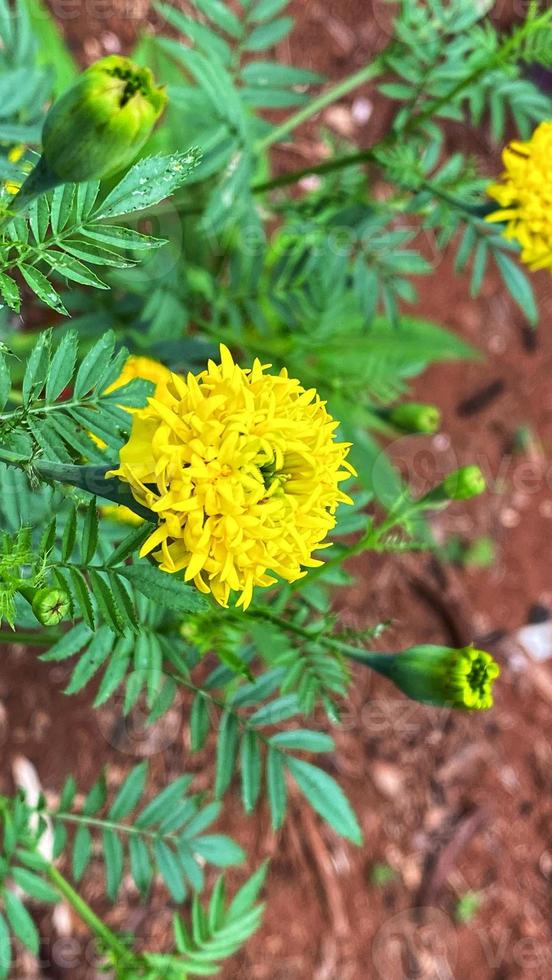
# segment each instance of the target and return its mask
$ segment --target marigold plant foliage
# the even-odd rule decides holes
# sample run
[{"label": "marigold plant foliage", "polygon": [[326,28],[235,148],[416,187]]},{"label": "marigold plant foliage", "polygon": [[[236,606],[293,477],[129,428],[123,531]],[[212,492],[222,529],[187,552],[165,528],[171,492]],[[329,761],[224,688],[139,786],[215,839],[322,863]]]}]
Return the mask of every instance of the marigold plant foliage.
[{"label": "marigold plant foliage", "polygon": [[[141,37],[130,58],[113,54],[79,72],[42,0],[0,0],[0,622],[3,641],[52,666],[40,680],[69,696],[87,691],[103,731],[143,733],[145,743],[166,756],[149,785],[147,764],[126,765],[82,788],[78,772],[58,787],[41,771],[11,796],[0,795],[0,980],[13,976],[20,942],[35,956],[45,947],[26,904],[66,901],[98,942],[94,975],[108,972],[119,980],[171,980],[215,974],[261,924],[265,861],[228,897],[222,869],[246,862],[244,851],[232,837],[213,829],[231,793],[249,817],[263,800],[275,833],[284,825],[289,801],[298,792],[333,834],[362,847],[362,825],[335,776],[335,738],[352,681],[363,698],[362,670],[374,670],[427,709],[490,710],[499,666],[486,650],[417,644],[399,651],[381,651],[395,608],[381,596],[390,620],[374,623],[369,606],[352,628],[336,610],[334,590],[354,583],[354,555],[436,551],[446,525],[433,523],[452,500],[459,509],[488,489],[482,469],[470,461],[411,487],[388,444],[397,438],[431,441],[441,426],[441,412],[414,378],[442,361],[478,358],[479,338],[465,340],[419,313],[420,276],[437,275],[445,252],[453,251],[455,272],[469,271],[471,297],[479,296],[492,264],[526,322],[537,325],[538,309],[529,272],[552,269],[552,100],[526,66],[552,67],[552,8],[533,0],[510,30],[501,30],[487,0],[399,0],[393,6],[394,26],[374,58],[332,83],[304,65],[290,65],[273,54],[294,25],[285,0],[192,0],[184,6],[155,1],[156,30]],[[369,83],[389,125],[366,149],[321,128],[295,171],[289,141]],[[153,909],[173,902],[172,934],[144,922],[139,940],[122,914],[119,936],[77,890],[92,861],[104,867],[105,895],[113,904],[129,880]],[[503,175],[457,146],[449,123],[503,148]],[[179,752],[167,752],[174,719],[190,753],[203,753],[187,773],[178,770]]]},{"label": "marigold plant foliage", "polygon": [[552,269],[552,121],[545,121],[539,126],[528,141],[513,140],[503,151],[504,173],[499,181],[490,185],[487,190],[489,196],[498,202],[500,208],[488,216],[489,221],[508,223],[503,236],[520,244],[522,261],[532,270]]},{"label": "marigold plant foliage", "polygon": [[314,389],[305,390],[296,379],[289,378],[285,367],[275,376],[256,358],[250,370],[235,365],[229,350],[221,344],[221,364],[209,361],[207,371],[182,378],[173,374],[169,383],[158,387],[147,408],[134,414],[130,439],[120,453],[120,466],[109,474],[128,483],[136,500],[156,514],[160,524],[140,549],[142,557],[152,552],[164,571],[174,573],[184,570],[185,581],[192,580],[201,592],[211,593],[220,604],[226,607],[232,591],[240,593],[236,604],[248,608],[255,587],[275,585],[276,575],[291,583],[306,574],[306,568],[319,566],[321,561],[312,557],[334,526],[337,504],[353,502],[339,486],[355,472],[346,458],[350,444],[335,439],[336,423]]}]

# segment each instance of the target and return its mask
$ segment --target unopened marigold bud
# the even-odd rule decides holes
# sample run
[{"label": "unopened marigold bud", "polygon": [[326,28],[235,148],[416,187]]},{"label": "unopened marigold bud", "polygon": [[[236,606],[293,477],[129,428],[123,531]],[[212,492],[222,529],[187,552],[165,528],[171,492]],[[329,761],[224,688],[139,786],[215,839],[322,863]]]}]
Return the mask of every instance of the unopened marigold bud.
[{"label": "unopened marigold bud", "polygon": [[31,604],[32,610],[37,620],[44,626],[55,626],[70,614],[71,604],[68,594],[62,589],[55,587],[44,587],[37,590],[34,594]]},{"label": "unopened marigold bud", "polygon": [[390,409],[387,415],[388,421],[397,428],[407,433],[422,433],[433,434],[439,429],[441,422],[441,413],[436,406],[430,404],[414,403],[406,403]]},{"label": "unopened marigold bud", "polygon": [[444,480],[442,485],[444,493],[447,499],[454,500],[464,500],[479,495],[485,491],[486,487],[486,480],[480,468],[476,465],[467,465],[449,474]]},{"label": "unopened marigold bud", "polygon": [[146,142],[167,101],[165,89],[157,87],[150,69],[136,65],[131,59],[112,54],[92,64],[52,106],[45,120],[42,137],[44,159],[49,172],[64,181],[80,181],[105,178],[127,167],[137,155]]},{"label": "unopened marigold bud", "polygon": [[490,654],[470,646],[458,649],[441,646],[419,645],[397,654],[364,654],[357,658],[394,682],[399,689],[412,699],[437,706],[448,706],[453,708],[483,710],[493,706],[492,689],[493,683],[500,673],[500,669]]}]

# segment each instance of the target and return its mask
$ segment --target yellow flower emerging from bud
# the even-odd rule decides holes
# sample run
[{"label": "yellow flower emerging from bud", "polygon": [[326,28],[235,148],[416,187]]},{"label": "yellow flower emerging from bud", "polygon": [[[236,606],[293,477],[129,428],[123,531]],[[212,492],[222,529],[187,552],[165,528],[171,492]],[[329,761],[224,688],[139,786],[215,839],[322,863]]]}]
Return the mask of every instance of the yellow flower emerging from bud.
[{"label": "yellow flower emerging from bud", "polygon": [[353,658],[371,667],[394,682],[398,688],[412,699],[437,706],[446,706],[458,709],[479,710],[489,709],[493,703],[492,691],[493,683],[500,673],[499,667],[490,654],[470,646],[459,649],[429,645],[418,645],[397,654],[361,653]]},{"label": "yellow flower emerging from bud", "polygon": [[49,172],[64,181],[80,181],[105,178],[127,167],[143,147],[166,104],[167,99],[164,89],[157,87],[150,69],[138,66],[129,59],[118,55],[111,55],[92,64],[54,104],[45,119],[42,138],[44,159]]},{"label": "yellow flower emerging from bud", "polygon": [[513,141],[502,151],[505,170],[500,181],[489,186],[486,193],[500,204],[500,209],[487,216],[488,221],[508,222],[503,237],[519,242],[522,250],[521,259],[534,271],[546,268],[552,270],[552,120],[539,125],[528,142]]},{"label": "yellow flower emerging from bud", "polygon": [[322,564],[311,556],[323,543],[334,524],[337,504],[351,500],[338,486],[355,471],[346,460],[349,444],[335,441],[336,425],[314,389],[306,390],[283,369],[279,375],[268,374],[257,359],[251,369],[240,369],[225,346],[221,346],[221,365],[209,361],[206,371],[183,378],[176,375],[150,399],[148,407],[135,413],[129,443],[121,450],[119,467],[110,474],[128,483],[135,499],[158,515],[158,527],[141,548],[141,556],[152,552],[163,570],[173,573],[183,570],[186,581],[192,580],[203,593],[211,592],[220,604],[227,605],[232,591],[240,593],[237,603],[247,609],[255,587],[275,584],[274,574],[290,582],[307,574],[304,569]]}]

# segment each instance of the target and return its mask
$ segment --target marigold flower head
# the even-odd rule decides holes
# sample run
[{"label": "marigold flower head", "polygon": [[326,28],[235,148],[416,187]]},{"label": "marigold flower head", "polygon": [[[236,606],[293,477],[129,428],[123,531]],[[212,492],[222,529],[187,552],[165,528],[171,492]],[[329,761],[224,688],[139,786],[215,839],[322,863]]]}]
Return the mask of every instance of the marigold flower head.
[{"label": "marigold flower head", "polygon": [[340,502],[352,503],[338,485],[355,472],[346,459],[350,444],[335,441],[336,423],[314,389],[306,390],[283,369],[278,375],[264,373],[268,367],[255,360],[252,369],[236,366],[228,349],[221,345],[221,364],[209,360],[207,370],[184,378],[173,374],[169,383],[160,387],[146,408],[134,413],[130,439],[120,453],[120,466],[109,474],[127,482],[135,499],[158,516],[158,526],[141,548],[141,556],[152,552],[163,570],[174,573],[184,570],[184,578],[205,593],[211,592],[220,604],[227,605],[232,591],[240,593],[237,603],[247,609],[255,586],[271,586],[278,576],[290,582],[302,577],[308,568],[323,564],[312,557],[335,524],[335,511]]},{"label": "marigold flower head", "polygon": [[552,272],[552,120],[539,125],[528,142],[512,141],[503,151],[504,172],[500,181],[487,187],[487,194],[498,202],[500,209],[487,216],[488,221],[508,222],[503,237],[518,241],[521,246],[521,259],[534,271],[548,267]]},{"label": "marigold flower head", "polygon": [[499,666],[488,652],[469,646],[460,649],[429,645],[418,645],[397,654],[368,653],[357,658],[390,679],[409,697],[427,704],[471,710],[487,710],[493,705],[493,685],[500,672]]}]

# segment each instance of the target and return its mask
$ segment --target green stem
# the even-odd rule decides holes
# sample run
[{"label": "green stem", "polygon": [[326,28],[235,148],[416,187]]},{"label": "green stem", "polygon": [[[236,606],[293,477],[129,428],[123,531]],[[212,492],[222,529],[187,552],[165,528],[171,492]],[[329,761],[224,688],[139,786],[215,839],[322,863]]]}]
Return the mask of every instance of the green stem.
[{"label": "green stem", "polygon": [[15,644],[19,643],[31,646],[50,646],[57,642],[61,638],[62,634],[58,633],[51,634],[51,633],[24,631],[20,631],[9,633],[6,631],[0,631],[0,638],[7,644]]},{"label": "green stem", "polygon": [[359,86],[373,79],[383,72],[383,59],[377,57],[373,62],[329,88],[307,105],[290,116],[257,143],[256,150],[261,151],[266,150],[272,145],[280,141],[300,125],[334,102],[338,100]]},{"label": "green stem", "polygon": [[10,224],[14,217],[26,210],[33,201],[43,193],[63,183],[56,175],[51,172],[44,158],[41,156],[36,166],[26,179],[16,195],[9,203],[9,213],[0,223],[0,231]]},{"label": "green stem", "polygon": [[62,896],[68,901],[82,921],[88,926],[91,931],[102,943],[105,948],[111,951],[116,962],[124,962],[133,958],[133,954],[107,925],[97,917],[91,908],[54,866],[50,865],[47,870],[51,881]]},{"label": "green stem", "polygon": [[333,158],[322,163],[306,167],[295,171],[289,172],[271,180],[253,185],[251,190],[255,194],[262,193],[295,183],[306,176],[315,175],[322,175],[343,169],[359,163],[372,162],[375,158],[375,153],[373,149],[368,149],[362,151]]}]

